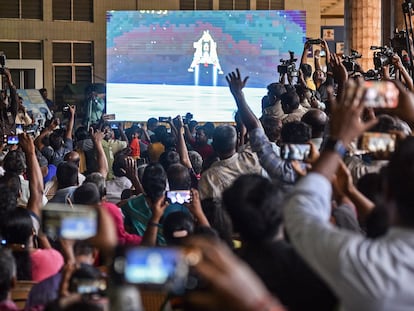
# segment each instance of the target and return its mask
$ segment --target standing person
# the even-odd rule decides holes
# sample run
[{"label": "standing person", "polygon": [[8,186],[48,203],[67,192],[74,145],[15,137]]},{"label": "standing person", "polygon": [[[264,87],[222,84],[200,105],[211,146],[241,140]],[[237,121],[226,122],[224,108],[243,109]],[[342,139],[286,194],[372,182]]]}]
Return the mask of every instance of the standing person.
[{"label": "standing person", "polygon": [[47,105],[49,109],[52,113],[55,113],[57,109],[57,105],[55,105],[55,104],[52,100],[48,98],[48,93],[46,88],[43,88],[39,90],[39,91],[43,99]]},{"label": "standing person", "polygon": [[88,129],[90,125],[98,123],[99,121],[102,117],[104,110],[105,106],[105,102],[104,101],[95,91],[91,91],[88,97],[86,105],[86,110],[84,118],[84,123]]},{"label": "standing person", "polygon": [[15,122],[17,124],[15,125],[20,125],[22,129],[32,124],[33,122],[27,111],[26,107],[23,105],[23,101],[22,97],[18,96],[18,109]]},{"label": "standing person", "polygon": [[10,72],[7,68],[4,68],[4,75],[6,80],[6,84],[8,85],[10,91],[10,95],[11,96],[7,97],[6,91],[0,92],[0,125],[1,129],[0,133],[0,137],[3,137],[3,135],[14,135],[16,132],[16,125],[15,121],[17,113],[18,107],[18,98],[15,85],[13,83],[12,78]]}]

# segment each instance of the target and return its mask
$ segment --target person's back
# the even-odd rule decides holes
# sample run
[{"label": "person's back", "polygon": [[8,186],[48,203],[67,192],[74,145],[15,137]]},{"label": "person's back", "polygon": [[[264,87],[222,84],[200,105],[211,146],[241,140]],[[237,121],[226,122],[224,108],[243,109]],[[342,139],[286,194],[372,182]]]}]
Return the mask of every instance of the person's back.
[{"label": "person's back", "polygon": [[260,277],[271,292],[280,299],[283,304],[290,310],[332,310],[336,304],[336,298],[323,281],[312,271],[289,243],[283,238],[282,229],[282,213],[283,209],[281,193],[277,186],[268,180],[258,175],[245,175],[238,178],[231,187],[223,193],[223,204],[232,219],[235,231],[241,235],[242,246],[238,253]]},{"label": "person's back", "polygon": [[246,151],[239,153],[236,152],[236,140],[237,136],[236,131],[233,126],[220,126],[215,129],[213,140],[213,146],[216,152],[220,156],[220,161],[214,162],[209,169],[202,173],[199,185],[200,199],[211,198],[215,198],[220,199],[223,190],[229,187],[236,178],[242,174],[251,173],[262,174],[263,172],[256,155],[252,152]]}]

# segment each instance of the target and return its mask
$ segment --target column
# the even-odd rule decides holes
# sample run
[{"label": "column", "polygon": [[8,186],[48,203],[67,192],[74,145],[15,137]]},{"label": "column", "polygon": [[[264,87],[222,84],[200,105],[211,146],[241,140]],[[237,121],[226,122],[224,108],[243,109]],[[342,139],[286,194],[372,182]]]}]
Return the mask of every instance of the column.
[{"label": "column", "polygon": [[373,59],[373,51],[369,50],[372,45],[382,45],[381,30],[381,0],[350,0],[345,2],[345,21],[347,53],[349,53],[351,49],[356,50],[364,56],[358,61],[362,67],[364,71],[374,68]]}]

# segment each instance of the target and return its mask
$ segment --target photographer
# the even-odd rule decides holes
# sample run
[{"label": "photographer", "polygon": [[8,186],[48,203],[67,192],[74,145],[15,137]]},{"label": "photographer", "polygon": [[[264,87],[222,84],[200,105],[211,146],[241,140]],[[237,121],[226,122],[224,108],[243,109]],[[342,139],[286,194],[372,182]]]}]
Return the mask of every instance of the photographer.
[{"label": "photographer", "polygon": [[83,122],[89,129],[89,125],[95,124],[99,122],[103,115],[104,107],[105,109],[105,104],[104,100],[100,97],[98,95],[95,91],[92,91],[89,95],[87,101],[86,107],[86,111],[84,117],[84,122]]},{"label": "photographer", "polygon": [[[403,64],[399,55],[395,53],[392,57],[391,61],[395,71],[395,79],[397,79],[401,81],[410,91],[414,91],[414,86],[413,81],[408,72]],[[390,79],[390,65],[387,65],[382,67],[383,79]]]},{"label": "photographer", "polygon": [[1,138],[4,135],[14,135],[16,132],[16,124],[15,122],[18,110],[18,97],[15,86],[13,83],[12,78],[10,72],[8,68],[3,67],[3,76],[6,80],[6,84],[7,84],[10,91],[10,96],[8,97],[6,91],[0,91],[0,112]]}]

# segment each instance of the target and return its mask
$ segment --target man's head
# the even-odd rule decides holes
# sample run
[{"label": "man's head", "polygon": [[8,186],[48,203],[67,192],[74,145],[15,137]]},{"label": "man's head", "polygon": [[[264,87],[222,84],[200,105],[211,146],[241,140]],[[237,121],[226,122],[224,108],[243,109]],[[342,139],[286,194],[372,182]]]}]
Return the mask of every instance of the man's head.
[{"label": "man's head", "polygon": [[82,240],[78,240],[80,241],[76,241],[73,247],[74,254],[75,256],[75,260],[77,264],[81,264],[81,263],[93,265],[94,264],[97,251],[89,242]]},{"label": "man's head", "polygon": [[220,158],[227,158],[232,156],[236,152],[237,136],[236,129],[232,126],[226,125],[223,125],[216,127],[213,136],[213,147],[216,152]]},{"label": "man's head", "polygon": [[146,195],[150,200],[154,202],[161,197],[164,196],[167,182],[167,177],[165,172],[163,168],[160,164],[150,164],[145,167],[144,173],[142,179],[142,184],[144,191]]},{"label": "man's head", "polygon": [[192,167],[194,171],[196,174],[200,174],[202,170],[203,162],[203,160],[201,156],[198,152],[194,151],[188,151],[188,153]]},{"label": "man's head", "polygon": [[78,174],[79,170],[77,166],[73,163],[69,162],[63,162],[61,163],[60,163],[57,169],[56,175],[58,183],[58,188],[60,189],[78,185]]},{"label": "man's head", "polygon": [[180,163],[180,158],[179,154],[175,151],[169,150],[171,151],[166,151],[161,154],[159,158],[159,162],[163,167],[166,172],[170,166],[177,163]]},{"label": "man's head", "polygon": [[66,153],[64,157],[64,161],[70,162],[74,164],[79,167],[80,161],[80,156],[78,152],[74,151],[69,151],[71,152]]},{"label": "man's head", "polygon": [[317,71],[316,69],[312,76],[314,83],[324,83],[326,80],[326,76],[325,72],[319,69]]},{"label": "man's head", "polygon": [[153,131],[158,127],[158,123],[159,124],[157,119],[155,118],[149,118],[147,121],[147,129]]},{"label": "man's head", "polygon": [[208,140],[208,137],[205,131],[204,127],[201,126],[196,128],[196,137],[195,135],[196,143],[199,145],[203,145],[207,144]]},{"label": "man's head", "polygon": [[191,186],[191,179],[188,168],[179,163],[171,165],[168,169],[167,174],[170,190],[190,190]]},{"label": "man's head", "polygon": [[92,183],[96,185],[98,189],[100,197],[100,201],[101,200],[106,196],[106,183],[105,179],[101,173],[97,172],[93,172],[87,176],[84,183]]},{"label": "man's head", "polygon": [[277,186],[267,179],[258,175],[243,175],[236,179],[232,186],[223,192],[223,204],[231,217],[235,231],[239,233],[245,241],[260,242],[266,240],[273,239],[278,232],[282,221],[283,208],[281,196]]},{"label": "man's head", "polygon": [[60,132],[56,131],[53,131],[49,136],[49,143],[51,147],[55,150],[59,150],[62,147],[63,143],[63,138]]},{"label": "man's head", "polygon": [[312,133],[312,138],[319,138],[323,137],[326,125],[328,118],[326,114],[322,111],[318,109],[310,109],[303,115],[301,121],[305,123],[311,127]]},{"label": "man's head", "polygon": [[293,121],[284,124],[281,131],[281,139],[283,143],[296,144],[304,144],[309,142],[311,138],[312,135],[310,126],[300,121]]},{"label": "man's head", "polygon": [[280,140],[280,136],[282,125],[282,121],[278,118],[274,116],[269,115],[265,115],[260,118],[261,123],[268,138],[271,142],[276,142]]},{"label": "man's head", "polygon": [[20,195],[21,191],[21,183],[20,178],[17,174],[13,173],[7,173],[0,178],[0,214],[2,214],[15,209],[17,206],[17,200]]},{"label": "man's head", "polygon": [[95,205],[100,203],[101,199],[99,191],[97,186],[93,183],[84,183],[76,189],[73,195],[73,200],[75,204],[90,205]]},{"label": "man's head", "polygon": [[4,159],[3,166],[6,172],[14,173],[19,175],[25,172],[26,170],[26,161],[24,153],[20,151],[16,150],[13,150],[8,152]]},{"label": "man's head", "polygon": [[16,280],[16,265],[15,260],[10,250],[2,248],[4,249],[0,249],[0,302],[7,300],[9,292],[15,284]]},{"label": "man's head", "polygon": [[291,113],[299,107],[300,103],[300,99],[296,91],[291,91],[281,95],[281,102],[282,108],[285,114],[289,114]]},{"label": "man's head", "polygon": [[39,90],[40,93],[43,98],[43,99],[47,99],[48,95],[47,89],[45,88],[43,88]]}]

